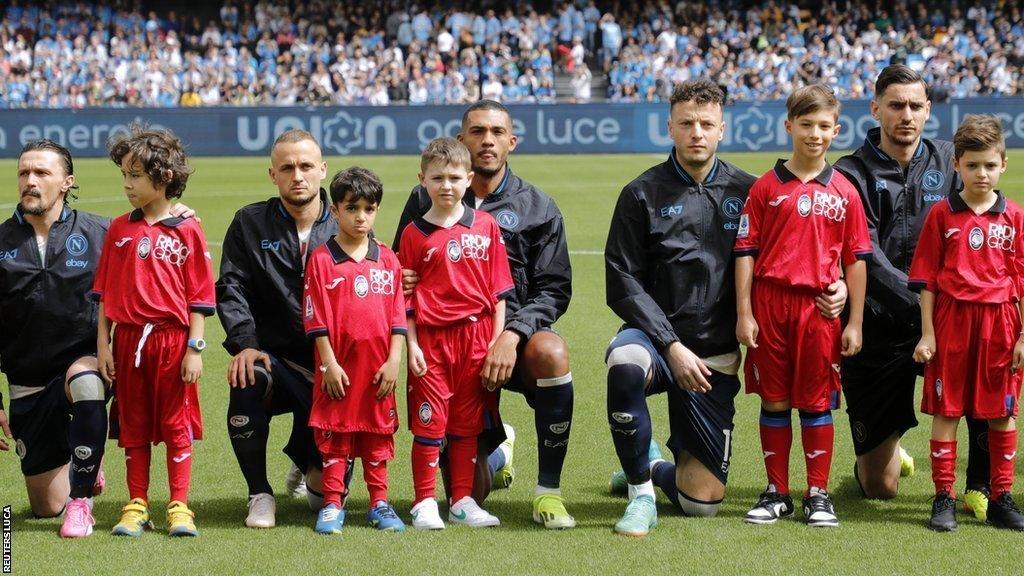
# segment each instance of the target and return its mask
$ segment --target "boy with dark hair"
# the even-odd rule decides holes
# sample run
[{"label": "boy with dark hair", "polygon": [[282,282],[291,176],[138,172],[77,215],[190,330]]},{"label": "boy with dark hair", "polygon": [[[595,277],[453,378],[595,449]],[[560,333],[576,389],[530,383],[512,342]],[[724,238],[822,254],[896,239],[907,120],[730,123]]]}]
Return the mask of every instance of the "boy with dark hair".
[{"label": "boy with dark hair", "polygon": [[388,502],[387,462],[394,458],[394,433],[398,427],[394,392],[406,330],[405,304],[401,289],[401,268],[393,252],[369,237],[384,193],[379,178],[367,169],[355,167],[337,173],[330,184],[331,214],[338,223],[338,234],[312,252],[305,271],[304,322],[306,335],[315,339],[315,364],[319,366],[314,379],[312,408],[309,423],[324,460],[322,480],[325,504],[319,514],[314,531],[323,534],[340,534],[345,515],[344,502],[346,469],[354,458],[362,458],[364,479],[370,494],[369,522],[380,530],[404,531],[404,525]]},{"label": "boy with dark hair", "polygon": [[480,374],[486,355],[504,329],[505,298],[514,290],[502,233],[492,216],[461,203],[473,177],[470,155],[464,144],[450,137],[433,140],[423,152],[419,177],[433,204],[424,215],[413,220],[401,235],[399,257],[403,268],[415,271],[421,278],[408,305],[409,421],[414,437],[412,460],[415,494],[412,516],[414,528],[444,529],[435,498],[436,471],[441,445],[447,438],[451,493],[449,521],[476,527],[497,526],[500,520],[482,509],[472,496],[478,435],[485,429],[485,423],[495,426],[497,401],[493,386],[485,387]]},{"label": "boy with dark hair", "polygon": [[951,531],[957,528],[953,490],[957,452],[956,432],[960,418],[966,415],[987,421],[991,494],[987,510],[987,522],[997,527],[1024,531],[1024,518],[1011,496],[1017,440],[1015,420],[1020,389],[1020,370],[1024,363],[1024,337],[1021,333],[1022,245],[1020,232],[1024,224],[1024,211],[995,188],[1007,166],[1002,122],[994,116],[967,115],[954,136],[954,161],[964,188],[936,206],[927,217],[910,270],[909,287],[921,291],[922,336],[914,352],[914,360],[926,363],[921,411],[933,415],[931,442],[932,477],[936,492],[929,526],[936,531]]},{"label": "boy with dark hair", "polygon": [[[787,100],[786,130],[793,137],[793,155],[762,176],[753,185],[739,222],[736,245],[737,340],[747,347],[745,378],[747,392],[761,395],[760,435],[769,485],[744,520],[767,525],[793,513],[793,504],[789,494],[789,454],[792,442],[790,411],[793,406],[800,411],[802,442],[806,458],[808,485],[803,508],[809,526],[835,526],[839,524],[827,489],[834,441],[831,411],[838,406],[840,357],[856,354],[862,346],[861,327],[866,279],[865,265],[860,260],[870,254],[871,248],[860,198],[846,177],[834,172],[824,156],[840,128],[838,122],[840,105],[830,88],[819,84],[797,89]],[[849,290],[849,318],[844,331],[838,318],[824,318],[815,308],[814,297],[838,279],[842,265]]]},{"label": "boy with dark hair", "polygon": [[[123,508],[121,520],[113,529],[114,535],[139,536],[151,525],[148,504],[149,472],[152,444],[165,442],[171,501],[167,511],[170,536],[197,536],[193,512],[187,507],[193,441],[203,437],[197,387],[202,368],[204,317],[214,313],[214,291],[210,258],[201,228],[195,220],[170,216],[171,199],[182,196],[190,171],[182,144],[170,131],[133,125],[128,132],[109,141],[110,159],[122,169],[125,193],[135,210],[112,221],[102,250],[92,295],[100,302],[97,344],[98,371],[107,382],[116,381],[111,411],[112,433],[126,453],[127,480],[131,501]],[[111,352],[111,324],[116,325]]]}]

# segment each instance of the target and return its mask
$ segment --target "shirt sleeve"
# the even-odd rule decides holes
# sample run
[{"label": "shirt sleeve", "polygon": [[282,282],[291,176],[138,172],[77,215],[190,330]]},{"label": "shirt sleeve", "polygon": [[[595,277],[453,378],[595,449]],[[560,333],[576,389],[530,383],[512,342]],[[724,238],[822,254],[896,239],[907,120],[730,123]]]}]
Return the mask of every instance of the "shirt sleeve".
[{"label": "shirt sleeve", "polygon": [[250,304],[250,299],[254,297],[252,293],[253,279],[252,271],[257,268],[252,262],[249,251],[246,246],[245,233],[246,225],[237,214],[225,234],[220,269],[220,277],[216,283],[216,296],[218,317],[226,333],[224,347],[232,356],[247,348],[260,349],[260,343],[256,333],[256,324]]},{"label": "shirt sleeve", "polygon": [[325,292],[325,277],[321,270],[321,258],[318,250],[311,257],[307,265],[304,278],[303,309],[303,326],[307,337],[311,339],[328,335],[327,320],[329,316],[330,301]]},{"label": "shirt sleeve", "polygon": [[909,274],[908,285],[910,289],[919,292],[924,288],[932,292],[937,292],[937,278],[942,266],[943,254],[943,240],[941,232],[942,226],[942,213],[946,207],[944,203],[932,208],[925,221],[913,258]]},{"label": "shirt sleeve", "polygon": [[116,227],[112,224],[104,240],[94,279],[92,290],[89,297],[96,302],[100,302],[104,301],[104,295],[109,278],[109,270],[114,239],[116,232]]},{"label": "shirt sleeve", "polygon": [[868,234],[865,212],[859,195],[851,185],[847,196],[848,200],[845,224],[845,230],[842,257],[844,267],[852,265],[856,260],[866,260],[870,258],[873,249],[869,233]]},{"label": "shirt sleeve", "polygon": [[743,210],[741,214],[733,253],[737,256],[756,256],[759,251],[759,239],[764,209],[764,186],[762,179],[758,179],[751,188]]},{"label": "shirt sleeve", "polygon": [[186,290],[189,312],[194,312],[209,316],[213,315],[216,309],[214,283],[212,268],[212,259],[203,233],[198,223],[194,223],[194,227],[188,235],[189,246],[191,255],[186,260],[185,270]]},{"label": "shirt sleeve", "polygon": [[1014,241],[1013,268],[1010,273],[1014,276],[1015,300],[1020,300],[1024,295],[1024,212],[1018,210],[1016,216],[1014,225],[1016,230]]},{"label": "shirt sleeve", "polygon": [[392,300],[391,323],[391,334],[407,334],[406,304],[402,287],[401,277],[402,267],[398,262],[398,258],[392,255],[393,270],[395,286],[394,287],[394,296]]},{"label": "shirt sleeve", "polygon": [[514,294],[514,286],[509,263],[507,249],[501,234],[500,228],[494,220],[490,218],[489,225],[491,242],[489,256],[491,277],[490,282],[491,294],[495,301],[506,299]]}]

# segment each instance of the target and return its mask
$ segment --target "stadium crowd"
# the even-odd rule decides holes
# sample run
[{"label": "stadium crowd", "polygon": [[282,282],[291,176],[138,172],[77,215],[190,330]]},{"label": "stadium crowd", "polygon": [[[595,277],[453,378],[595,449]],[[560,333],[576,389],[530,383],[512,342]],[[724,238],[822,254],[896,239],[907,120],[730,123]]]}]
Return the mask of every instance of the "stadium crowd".
[{"label": "stadium crowd", "polygon": [[867,98],[873,94],[872,79],[890,61],[902,61],[923,72],[938,100],[979,95],[1008,96],[1024,93],[1024,22],[1018,2],[975,0],[968,3],[894,0],[889,2],[839,1],[821,3],[749,2],[740,0],[595,2],[591,0],[555,2],[549,10],[536,10],[527,2],[472,2],[472,8],[413,5],[391,0],[369,4],[309,0],[297,2],[225,0],[211,20],[170,10],[153,11],[119,0],[30,2],[10,0],[0,17],[0,108],[78,108],[94,106],[139,106],[460,104],[488,97],[507,103],[554,103],[556,69],[570,75],[573,101],[589,101],[592,75],[606,74],[608,99],[619,102],[664,101],[676,82],[706,76],[729,88],[732,100],[779,99],[800,84],[822,81],[834,86],[841,98]]}]

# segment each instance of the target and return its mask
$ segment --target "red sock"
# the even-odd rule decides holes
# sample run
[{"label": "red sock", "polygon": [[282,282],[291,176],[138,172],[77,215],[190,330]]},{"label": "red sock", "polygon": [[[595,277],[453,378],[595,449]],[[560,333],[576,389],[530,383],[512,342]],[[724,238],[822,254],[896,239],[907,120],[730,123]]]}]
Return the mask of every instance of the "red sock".
[{"label": "red sock", "polygon": [[130,499],[142,499],[148,503],[148,494],[151,456],[151,445],[125,448],[126,462],[126,473]]},{"label": "red sock", "polygon": [[1017,445],[1017,430],[999,431],[990,429],[988,433],[988,444],[990,459],[990,480],[992,496],[997,498],[1012,489],[1014,477],[1015,458]]},{"label": "red sock", "polygon": [[187,505],[192,463],[192,446],[176,448],[168,446],[166,458],[171,501],[179,501]]},{"label": "red sock", "polygon": [[760,436],[766,470],[769,484],[773,486],[775,491],[782,494],[789,494],[788,482],[789,478],[789,458],[792,441],[792,431],[790,415],[789,411],[772,412],[762,409],[760,423]]},{"label": "red sock", "polygon": [[387,461],[379,461],[369,462],[364,459],[362,462],[363,466],[363,477],[369,493],[369,500],[371,508],[381,501],[388,502],[388,480]]},{"label": "red sock", "polygon": [[930,443],[931,451],[932,479],[937,493],[945,491],[951,496],[955,495],[953,489],[956,475],[955,468],[957,457],[957,440],[945,441],[932,439]]},{"label": "red sock", "polygon": [[347,488],[344,483],[344,479],[348,464],[347,455],[339,455],[324,455],[322,461],[323,466],[322,473],[322,486],[324,501],[324,505],[334,504],[340,508],[342,505],[342,496],[346,494]]},{"label": "red sock", "polygon": [[412,467],[414,486],[415,504],[425,499],[434,499],[436,492],[436,475],[440,451],[439,445],[421,443],[419,439],[415,439],[412,446]]},{"label": "red sock", "polygon": [[471,496],[475,473],[477,450],[477,436],[469,437],[449,437],[448,454],[452,503],[457,502],[467,496]]},{"label": "red sock", "polygon": [[830,412],[809,414],[801,412],[801,436],[807,474],[808,490],[813,487],[823,490],[827,490],[834,447],[834,426]]}]

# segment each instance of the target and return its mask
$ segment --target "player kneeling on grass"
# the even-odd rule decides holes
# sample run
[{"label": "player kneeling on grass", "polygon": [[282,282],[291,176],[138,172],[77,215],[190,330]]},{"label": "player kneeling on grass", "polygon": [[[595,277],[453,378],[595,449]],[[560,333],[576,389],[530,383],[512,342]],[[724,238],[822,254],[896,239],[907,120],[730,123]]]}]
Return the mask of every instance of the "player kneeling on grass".
[{"label": "player kneeling on grass", "polygon": [[[770,524],[794,512],[789,490],[789,457],[792,440],[790,408],[799,409],[808,483],[802,507],[809,526],[835,526],[839,524],[827,488],[833,451],[834,431],[831,411],[838,407],[840,387],[839,357],[856,354],[862,346],[861,326],[866,284],[866,267],[863,260],[872,250],[860,197],[850,182],[827,163],[825,154],[840,128],[838,124],[840,105],[830,88],[820,84],[799,88],[787,100],[786,130],[793,138],[793,156],[763,175],[752,186],[738,228],[736,246],[737,339],[746,346],[745,379],[747,392],[761,395],[760,435],[769,485],[744,520],[751,523]],[[842,264],[849,291],[849,318],[844,331],[838,318],[826,318],[817,311],[814,298],[838,278]]]},{"label": "player kneeling on grass", "polygon": [[314,531],[321,534],[340,534],[345,517],[344,500],[349,488],[345,485],[346,469],[356,457],[362,459],[363,473],[370,497],[369,523],[380,530],[403,531],[405,527],[388,501],[387,462],[394,458],[394,434],[398,427],[394,389],[401,361],[402,345],[406,331],[405,304],[400,284],[401,269],[394,252],[369,237],[384,192],[378,176],[357,166],[337,173],[330,184],[331,213],[338,223],[338,234],[312,252],[305,271],[304,320],[306,334],[315,340],[315,359],[319,369],[314,379],[312,407],[309,424],[323,459],[322,483],[325,503],[318,516]]},{"label": "player kneeling on grass", "polygon": [[411,269],[421,278],[409,303],[408,333],[409,360],[408,403],[410,427],[413,433],[412,463],[415,497],[412,514],[414,528],[443,529],[435,497],[436,474],[441,444],[447,438],[451,493],[449,521],[474,527],[497,526],[500,520],[482,509],[472,496],[478,436],[488,424],[496,424],[497,393],[483,385],[481,374],[486,356],[505,327],[505,299],[514,289],[506,249],[497,222],[487,213],[465,206],[461,201],[472,180],[470,153],[462,143],[448,137],[433,140],[423,152],[419,177],[433,204],[423,216],[414,219],[401,234],[399,257],[403,269]]},{"label": "player kneeling on grass", "polygon": [[934,207],[926,219],[909,274],[909,287],[921,291],[922,337],[914,352],[915,361],[926,362],[921,411],[933,415],[931,442],[932,477],[936,493],[929,527],[940,532],[957,529],[953,491],[957,453],[956,433],[960,417],[967,416],[988,421],[991,492],[986,521],[999,528],[1024,530],[1024,518],[1010,495],[1013,482],[1017,437],[1015,425],[1020,387],[1020,370],[1024,364],[1024,336],[1021,332],[1021,299],[1024,246],[1019,235],[1024,225],[1024,211],[995,188],[1007,165],[1002,124],[997,117],[968,115],[954,135],[955,163],[964,187]]},{"label": "player kneeling on grass", "polygon": [[[128,490],[131,500],[123,509],[120,521],[112,530],[115,535],[140,536],[145,528],[151,527],[148,491],[152,444],[165,442],[170,496],[167,514],[170,536],[197,536],[193,512],[187,507],[193,441],[203,437],[197,386],[201,373],[205,316],[212,315],[215,307],[212,271],[203,231],[194,219],[170,216],[170,200],[182,196],[190,171],[181,142],[168,130],[145,129],[134,124],[127,134],[116,136],[108,144],[111,160],[121,168],[126,195],[134,210],[112,221],[102,251],[92,294],[100,301],[96,360],[103,379],[116,382],[110,420],[120,446],[125,448]],[[112,352],[110,334],[112,322],[115,326]]]}]

